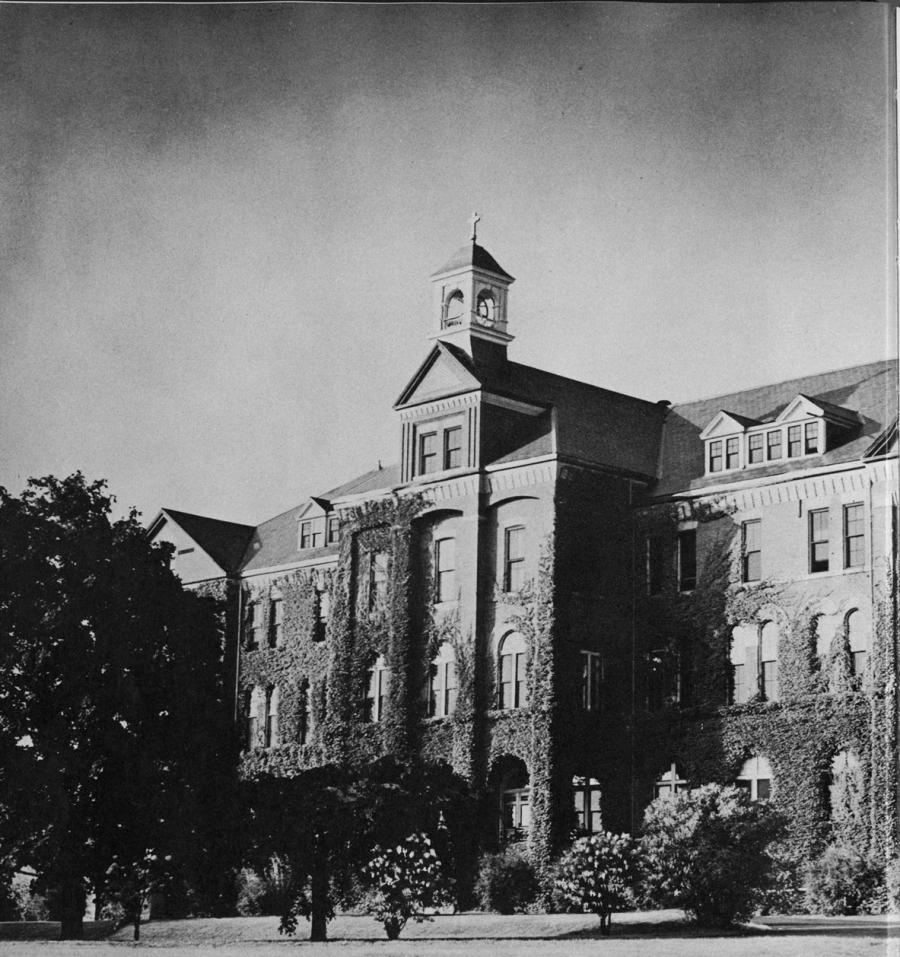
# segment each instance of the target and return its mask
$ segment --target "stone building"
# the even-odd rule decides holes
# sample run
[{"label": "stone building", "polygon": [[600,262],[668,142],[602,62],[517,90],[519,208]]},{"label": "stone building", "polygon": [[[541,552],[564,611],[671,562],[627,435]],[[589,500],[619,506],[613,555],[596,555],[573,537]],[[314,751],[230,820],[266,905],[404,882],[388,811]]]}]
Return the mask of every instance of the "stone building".
[{"label": "stone building", "polygon": [[539,864],[575,830],[635,830],[651,798],[709,781],[736,782],[758,799],[772,799],[790,815],[795,849],[806,855],[839,836],[891,852],[897,840],[897,648],[894,583],[897,533],[897,365],[882,361],[681,405],[634,398],[517,363],[509,358],[511,277],[473,237],[433,278],[431,348],[394,403],[400,461],[312,497],[255,528],[162,509],[150,533],[175,545],[174,567],[185,582],[225,597],[244,769],[281,771],[390,753],[448,762],[485,794],[484,846],[526,841]]}]

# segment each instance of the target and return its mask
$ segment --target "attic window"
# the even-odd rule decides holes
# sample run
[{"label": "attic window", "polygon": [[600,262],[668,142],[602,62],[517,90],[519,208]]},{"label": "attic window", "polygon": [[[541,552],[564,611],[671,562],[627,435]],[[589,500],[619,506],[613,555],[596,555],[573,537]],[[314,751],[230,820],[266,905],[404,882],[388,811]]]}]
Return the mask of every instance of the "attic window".
[{"label": "attic window", "polygon": [[705,445],[706,474],[740,471],[784,459],[797,459],[823,454],[840,434],[858,426],[858,416],[852,411],[800,394],[795,397],[773,421],[764,422],[722,409],[699,434]]}]

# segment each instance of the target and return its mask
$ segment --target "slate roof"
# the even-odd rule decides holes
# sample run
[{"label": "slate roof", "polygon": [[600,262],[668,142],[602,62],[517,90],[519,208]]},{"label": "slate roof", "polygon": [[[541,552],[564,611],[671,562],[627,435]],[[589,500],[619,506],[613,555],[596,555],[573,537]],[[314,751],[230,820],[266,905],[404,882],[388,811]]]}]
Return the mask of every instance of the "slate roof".
[{"label": "slate roof", "polygon": [[[730,394],[672,406],[665,421],[659,463],[659,480],[652,490],[654,497],[782,474],[861,459],[897,413],[897,360],[887,360],[809,376]],[[824,454],[713,476],[705,476],[704,444],[699,438],[700,432],[722,408],[764,422],[771,422],[800,393],[847,422],[858,419],[858,424],[847,432],[845,440]]]},{"label": "slate roof", "polygon": [[[478,378],[484,388],[491,393],[556,409],[557,451],[560,455],[652,478],[656,475],[661,429],[666,410],[661,405],[511,361],[501,364],[479,365],[460,348],[444,342],[445,347]],[[537,455],[536,447],[528,447],[520,456],[516,453],[504,455],[503,462]],[[537,447],[549,452],[549,438],[536,437]]]},{"label": "slate roof", "polygon": [[432,278],[443,274],[470,267],[475,267],[492,272],[512,281],[513,277],[505,271],[488,251],[476,243],[470,242],[459,248],[443,267],[432,273]]},{"label": "slate roof", "polygon": [[245,553],[242,571],[246,572],[290,563],[301,560],[308,560],[323,556],[330,556],[336,553],[338,549],[337,545],[324,546],[317,549],[299,549],[298,522],[307,509],[308,501],[303,503],[260,524],[254,531]]},{"label": "slate roof", "polygon": [[234,572],[239,566],[254,530],[253,526],[244,525],[183,512],[168,508],[161,510],[174,521],[228,573]]}]

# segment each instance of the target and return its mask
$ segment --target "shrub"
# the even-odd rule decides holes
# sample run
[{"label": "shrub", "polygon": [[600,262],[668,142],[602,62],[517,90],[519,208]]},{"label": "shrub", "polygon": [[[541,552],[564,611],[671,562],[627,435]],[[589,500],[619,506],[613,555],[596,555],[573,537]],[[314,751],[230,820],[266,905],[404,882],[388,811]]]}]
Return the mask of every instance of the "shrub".
[{"label": "shrub", "polygon": [[272,857],[261,874],[250,868],[242,868],[237,875],[237,894],[236,911],[242,916],[272,916],[281,914],[291,895],[291,882],[289,869],[278,857]]},{"label": "shrub", "polygon": [[885,871],[885,879],[886,901],[887,909],[889,913],[896,914],[900,913],[900,857],[894,857],[888,864]]},{"label": "shrub", "polygon": [[876,904],[881,888],[881,871],[876,863],[853,847],[840,844],[834,844],[827,847],[821,856],[807,865],[805,890],[807,907],[811,912],[829,915],[852,915],[862,912],[883,909]]},{"label": "shrub", "polygon": [[502,914],[511,914],[525,911],[537,895],[539,888],[534,869],[526,857],[520,851],[509,848],[499,853],[483,855],[480,861],[478,879],[474,890],[481,909],[487,911],[495,911]]},{"label": "shrub", "polygon": [[427,908],[435,908],[452,902],[449,888],[436,853],[426,834],[418,833],[410,836],[394,847],[385,849],[376,846],[373,857],[365,869],[365,875],[369,888],[365,909],[382,923],[389,940],[396,939],[410,918],[419,921],[429,919],[425,912]]},{"label": "shrub", "polygon": [[804,888],[804,860],[786,844],[776,843],[770,846],[768,853],[772,860],[771,883],[759,893],[758,912],[762,914],[801,914],[806,912]]},{"label": "shrub", "polygon": [[559,899],[573,909],[585,913],[593,913],[600,917],[602,934],[609,935],[612,913],[629,905],[632,900],[630,890],[635,878],[635,848],[629,835],[617,835],[604,832],[576,840],[570,849],[561,858],[554,879],[554,888]]},{"label": "shrub", "polygon": [[760,896],[771,886],[773,863],[767,851],[769,845],[782,831],[782,820],[767,802],[754,803],[743,790],[711,784],[692,791],[656,799],[646,810],[641,842],[644,898],[652,905],[682,907],[689,917],[702,925],[725,926],[750,917]]}]

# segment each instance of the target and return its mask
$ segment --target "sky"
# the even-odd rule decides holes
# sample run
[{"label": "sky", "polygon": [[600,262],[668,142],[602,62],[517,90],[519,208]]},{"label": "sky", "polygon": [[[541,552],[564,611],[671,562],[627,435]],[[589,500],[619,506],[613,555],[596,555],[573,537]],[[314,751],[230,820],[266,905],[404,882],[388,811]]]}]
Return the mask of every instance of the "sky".
[{"label": "sky", "polygon": [[510,358],[642,398],[682,401],[883,358],[896,352],[890,260],[892,142],[888,115],[887,6],[879,4],[457,4],[59,5],[1,3],[0,22],[0,484],[17,494],[30,476],[72,473],[106,479],[121,508],[136,506],[148,522],[164,506],[253,525],[399,455],[399,424],[391,406],[429,350],[433,323],[430,275],[468,238],[472,211],[480,212],[479,240],[516,279],[509,296]]}]

